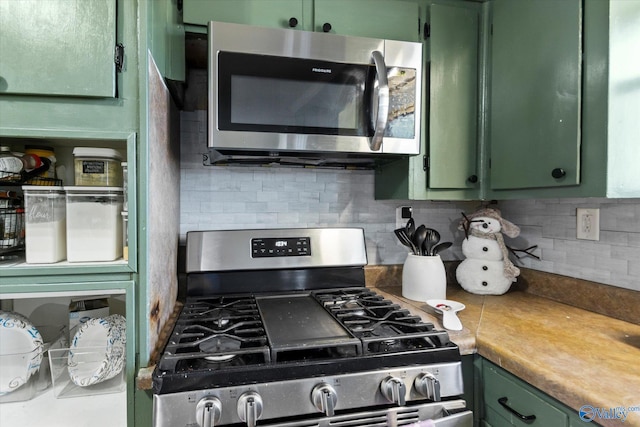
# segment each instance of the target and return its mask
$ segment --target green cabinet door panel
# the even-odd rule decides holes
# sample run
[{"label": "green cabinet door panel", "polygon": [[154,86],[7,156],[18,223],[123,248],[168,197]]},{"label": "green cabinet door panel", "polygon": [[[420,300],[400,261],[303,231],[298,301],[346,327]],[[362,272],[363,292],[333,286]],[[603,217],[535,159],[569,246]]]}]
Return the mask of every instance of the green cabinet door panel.
[{"label": "green cabinet door panel", "polygon": [[116,41],[116,0],[49,0],[45,1],[29,0],[2,0],[0,4],[0,94],[31,94],[94,97],[114,97],[116,92],[114,56]]},{"label": "green cabinet door panel", "polygon": [[363,0],[316,0],[314,4],[314,31],[322,32],[324,24],[328,23],[331,27],[330,33],[376,38],[411,41],[419,41],[419,10],[418,5],[415,1]]},{"label": "green cabinet door panel", "polygon": [[[491,188],[499,189],[547,187],[576,185],[580,183],[580,140],[582,13],[582,0],[539,0],[533,1],[493,0],[492,9],[490,130]],[[562,169],[566,175],[559,178],[552,177],[553,169]]]},{"label": "green cabinet door panel", "polygon": [[429,96],[428,147],[429,165],[428,188],[473,188],[478,178],[477,145],[478,77],[478,33],[479,17],[477,11],[449,5],[435,4],[430,7],[430,38]]},{"label": "green cabinet door panel", "polygon": [[[567,427],[572,411],[523,381],[486,360],[482,360],[482,390],[484,401],[483,419],[495,427],[503,426],[534,427]],[[535,418],[528,420],[521,419],[520,415]]]},{"label": "green cabinet door panel", "polygon": [[303,16],[303,1],[297,0],[184,0],[183,11],[183,22],[187,24],[206,26],[211,20],[276,28],[289,28],[289,21],[291,17],[297,19],[300,28],[308,17]]}]

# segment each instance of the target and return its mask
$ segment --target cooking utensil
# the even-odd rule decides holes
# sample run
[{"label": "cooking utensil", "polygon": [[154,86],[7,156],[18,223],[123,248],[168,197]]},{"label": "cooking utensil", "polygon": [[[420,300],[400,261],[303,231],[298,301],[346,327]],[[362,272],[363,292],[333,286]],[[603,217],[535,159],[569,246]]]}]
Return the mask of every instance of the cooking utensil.
[{"label": "cooking utensil", "polygon": [[418,251],[411,239],[408,236],[405,228],[400,228],[395,230],[394,231],[394,232],[399,241],[404,245],[410,248],[413,254],[415,255],[419,255]]},{"label": "cooking utensil", "polygon": [[406,227],[405,225],[406,232],[409,238],[412,239],[415,232],[415,222],[412,216],[407,222]]},{"label": "cooking utensil", "polygon": [[441,238],[439,232],[434,229],[430,228],[426,228],[426,234],[424,242],[425,246],[423,252],[424,255],[431,255],[431,250],[434,246],[438,244]]},{"label": "cooking utensil", "polygon": [[438,312],[442,313],[442,322],[445,329],[454,330],[462,330],[462,325],[457,315],[457,313],[465,308],[465,305],[456,301],[450,300],[439,300],[435,299],[426,301],[428,305],[434,308]]},{"label": "cooking utensil", "polygon": [[452,242],[443,242],[434,246],[431,250],[430,255],[434,256],[452,246]]},{"label": "cooking utensil", "polygon": [[423,225],[421,225],[416,228],[412,240],[416,248],[415,255],[424,255],[423,250],[423,244],[427,236],[427,228]]}]

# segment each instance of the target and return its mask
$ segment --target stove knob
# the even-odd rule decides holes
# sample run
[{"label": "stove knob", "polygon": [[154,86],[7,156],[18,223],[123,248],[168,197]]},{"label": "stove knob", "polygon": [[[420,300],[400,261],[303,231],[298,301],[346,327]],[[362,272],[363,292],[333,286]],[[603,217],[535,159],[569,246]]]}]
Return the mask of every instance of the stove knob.
[{"label": "stove knob", "polygon": [[213,427],[219,423],[221,418],[221,401],[217,398],[212,396],[208,396],[201,399],[196,406],[196,420],[199,427]]},{"label": "stove knob", "polygon": [[415,378],[414,385],[417,392],[423,396],[434,401],[441,401],[440,386],[440,382],[433,374],[429,373],[424,373]]},{"label": "stove knob", "polygon": [[257,420],[262,416],[263,404],[262,399],[258,393],[253,391],[251,391],[243,394],[239,397],[237,407],[238,417],[247,424],[248,427],[255,427]]},{"label": "stove knob", "polygon": [[404,383],[400,378],[389,376],[382,381],[380,388],[382,393],[385,398],[391,402],[396,403],[400,406],[404,406],[405,404],[406,387]]},{"label": "stove knob", "polygon": [[319,383],[321,384],[316,385],[312,391],[311,398],[314,405],[318,410],[325,413],[329,417],[334,415],[334,411],[337,400],[337,394],[334,388],[328,384],[324,383]]}]

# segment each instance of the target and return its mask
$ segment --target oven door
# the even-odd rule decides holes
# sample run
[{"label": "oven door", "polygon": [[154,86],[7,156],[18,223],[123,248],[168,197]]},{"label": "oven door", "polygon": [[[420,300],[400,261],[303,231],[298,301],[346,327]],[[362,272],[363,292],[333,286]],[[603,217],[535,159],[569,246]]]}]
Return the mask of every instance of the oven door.
[{"label": "oven door", "polygon": [[322,417],[291,422],[268,424],[260,424],[266,427],[350,427],[354,426],[363,427],[395,427],[399,426],[414,427],[432,426],[443,427],[473,427],[473,413],[466,409],[465,400],[453,400],[453,401],[419,404],[375,410],[371,410],[330,417]]}]

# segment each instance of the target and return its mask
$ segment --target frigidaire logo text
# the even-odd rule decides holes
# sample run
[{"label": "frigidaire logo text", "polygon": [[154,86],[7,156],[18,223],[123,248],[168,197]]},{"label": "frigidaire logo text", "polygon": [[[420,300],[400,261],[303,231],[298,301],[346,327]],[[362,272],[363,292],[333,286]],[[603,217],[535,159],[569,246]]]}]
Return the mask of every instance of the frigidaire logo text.
[{"label": "frigidaire logo text", "polygon": [[312,70],[314,72],[321,73],[325,73],[329,74],[333,72],[331,71],[333,70],[324,68],[319,68],[313,67]]}]

